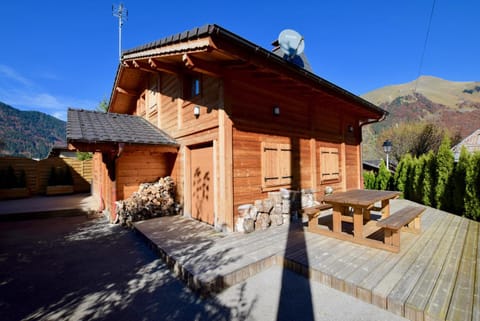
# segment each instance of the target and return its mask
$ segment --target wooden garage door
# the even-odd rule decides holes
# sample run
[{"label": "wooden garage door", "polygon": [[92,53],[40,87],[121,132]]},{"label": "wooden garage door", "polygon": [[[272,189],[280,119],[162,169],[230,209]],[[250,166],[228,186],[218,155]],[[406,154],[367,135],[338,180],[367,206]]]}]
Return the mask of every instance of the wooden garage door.
[{"label": "wooden garage door", "polygon": [[192,201],[192,216],[197,219],[212,225],[214,224],[214,201],[213,197],[214,193],[213,186],[213,145],[191,149],[191,182],[192,184],[191,189],[192,193],[191,197]]}]

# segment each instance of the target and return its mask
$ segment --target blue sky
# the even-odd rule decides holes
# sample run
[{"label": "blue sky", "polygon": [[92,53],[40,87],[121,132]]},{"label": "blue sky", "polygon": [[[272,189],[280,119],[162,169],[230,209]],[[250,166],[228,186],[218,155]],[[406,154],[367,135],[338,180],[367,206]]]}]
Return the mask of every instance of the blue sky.
[{"label": "blue sky", "polygon": [[[433,0],[378,1],[374,0],[356,1],[352,0],[284,1],[158,1],[124,0],[124,4],[128,10],[128,19],[123,28],[123,49],[127,49],[209,23],[215,23],[267,49],[282,30],[288,28],[296,30],[304,36],[306,54],[316,74],[356,94],[360,95],[380,87],[412,81],[417,77]],[[119,4],[116,0],[54,1],[18,1],[0,2],[0,101],[22,110],[37,110],[65,119],[67,107],[94,109],[103,98],[109,98],[118,64],[118,22],[112,15],[112,4]],[[480,0],[436,0],[435,8],[421,73],[455,81],[480,81],[480,76],[480,18]]]}]

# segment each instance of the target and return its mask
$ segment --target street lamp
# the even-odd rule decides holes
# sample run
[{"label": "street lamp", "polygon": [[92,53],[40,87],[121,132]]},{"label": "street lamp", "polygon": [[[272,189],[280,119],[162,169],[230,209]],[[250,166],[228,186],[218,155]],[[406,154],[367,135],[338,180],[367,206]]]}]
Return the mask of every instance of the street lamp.
[{"label": "street lamp", "polygon": [[389,153],[391,152],[392,148],[392,142],[390,140],[386,140],[385,142],[384,140],[383,146],[382,144],[383,149],[386,154],[386,166],[389,171]]}]

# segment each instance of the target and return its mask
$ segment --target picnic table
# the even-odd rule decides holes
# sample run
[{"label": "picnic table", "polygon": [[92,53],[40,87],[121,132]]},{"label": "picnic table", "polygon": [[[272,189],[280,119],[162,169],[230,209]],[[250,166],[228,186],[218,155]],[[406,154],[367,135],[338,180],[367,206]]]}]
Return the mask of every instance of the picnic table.
[{"label": "picnic table", "polygon": [[[398,252],[400,247],[399,231],[404,225],[408,224],[419,216],[425,208],[413,207],[407,211],[403,210],[395,218],[391,218],[386,222],[389,224],[382,224],[390,215],[390,200],[398,197],[401,192],[393,191],[367,190],[365,189],[354,189],[343,192],[337,192],[324,196],[324,202],[331,205],[333,209],[332,214],[332,224],[331,229],[321,227],[317,224],[309,224],[308,231],[325,235],[377,248]],[[382,229],[385,230],[383,241],[368,237]],[[343,222],[353,223],[353,234],[343,231]],[[381,213],[381,220],[372,220],[371,211],[377,211]],[[419,219],[415,223],[418,227]],[[391,224],[391,221],[395,221],[396,224]],[[410,212],[415,215],[409,215]]]}]

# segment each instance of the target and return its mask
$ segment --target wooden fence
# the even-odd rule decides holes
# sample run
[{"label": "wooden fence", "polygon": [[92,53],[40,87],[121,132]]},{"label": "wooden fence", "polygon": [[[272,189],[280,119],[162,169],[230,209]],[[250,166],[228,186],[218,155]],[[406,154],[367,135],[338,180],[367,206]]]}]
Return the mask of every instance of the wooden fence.
[{"label": "wooden fence", "polygon": [[32,160],[32,159],[12,157],[0,157],[0,170],[7,170],[10,165],[13,168],[17,177],[19,177],[21,172],[25,171],[26,185],[29,195],[45,194],[48,181],[52,168],[65,170],[68,166],[69,167],[73,177],[73,185],[75,193],[86,192],[90,192],[90,188],[92,179],[92,160],[86,160],[82,161],[74,158],[66,158],[52,157],[38,161]]}]

